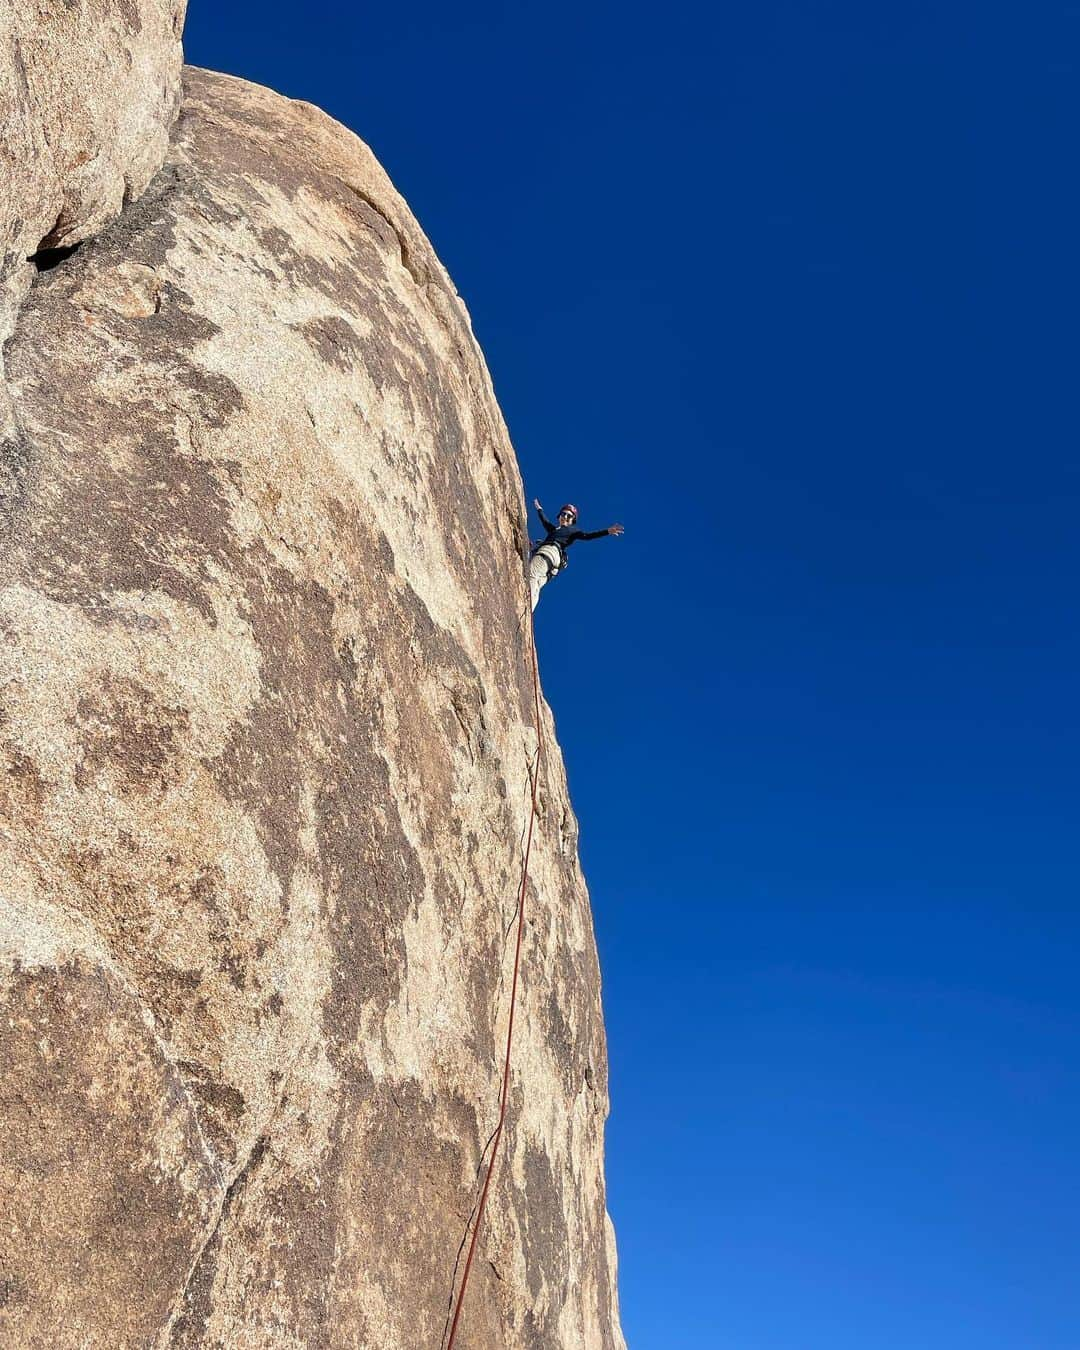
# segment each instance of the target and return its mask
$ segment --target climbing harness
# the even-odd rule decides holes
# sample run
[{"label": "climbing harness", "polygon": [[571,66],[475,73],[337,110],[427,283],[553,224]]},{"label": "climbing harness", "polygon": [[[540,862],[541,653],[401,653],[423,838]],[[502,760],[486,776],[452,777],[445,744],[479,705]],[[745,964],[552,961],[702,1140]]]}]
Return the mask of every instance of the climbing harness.
[{"label": "climbing harness", "polygon": [[567,567],[567,559],[566,552],[558,542],[542,543],[535,548],[532,557],[540,556],[547,564],[549,581],[559,571]]},{"label": "climbing harness", "polygon": [[531,802],[522,861],[521,879],[517,907],[517,931],[498,1119],[490,1144],[490,1156],[477,1210],[470,1243],[445,1350],[452,1350],[456,1335],[497,1156],[506,1117],[512,1047],[524,923],[524,910],[534,827],[537,811],[539,776],[543,748],[540,705],[538,663],[534,628],[530,609],[529,618],[529,643],[531,658],[535,731],[537,742],[536,756],[530,772],[531,784]]}]

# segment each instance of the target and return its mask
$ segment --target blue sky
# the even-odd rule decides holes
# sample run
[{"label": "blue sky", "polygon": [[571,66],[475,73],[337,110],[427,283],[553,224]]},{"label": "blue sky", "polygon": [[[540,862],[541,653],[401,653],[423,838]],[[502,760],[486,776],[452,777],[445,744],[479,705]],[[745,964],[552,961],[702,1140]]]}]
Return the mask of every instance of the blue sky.
[{"label": "blue sky", "polygon": [[363,6],[191,1],[187,58],[319,103],[371,143],[427,231],[468,304],[520,457],[529,499],[578,501],[587,527],[623,520],[626,536],[579,546],[537,611],[543,676],[567,760],[601,949],[611,1065],[608,1182],[620,1247],[623,1320],[632,1350],[1075,1350],[1080,1343],[1080,1076],[1077,559],[1078,463],[1080,4],[836,3],[449,5]]}]

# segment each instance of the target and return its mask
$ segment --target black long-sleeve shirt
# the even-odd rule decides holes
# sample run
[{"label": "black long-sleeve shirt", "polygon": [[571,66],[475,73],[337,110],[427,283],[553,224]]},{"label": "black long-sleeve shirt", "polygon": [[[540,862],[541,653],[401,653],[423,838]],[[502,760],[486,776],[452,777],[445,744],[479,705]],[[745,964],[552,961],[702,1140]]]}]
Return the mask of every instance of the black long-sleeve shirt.
[{"label": "black long-sleeve shirt", "polygon": [[549,544],[553,543],[558,546],[565,558],[566,550],[575,542],[581,540],[594,540],[609,534],[608,528],[590,532],[581,530],[573,526],[562,526],[552,523],[544,514],[542,508],[536,507],[537,514],[547,533],[541,544]]}]

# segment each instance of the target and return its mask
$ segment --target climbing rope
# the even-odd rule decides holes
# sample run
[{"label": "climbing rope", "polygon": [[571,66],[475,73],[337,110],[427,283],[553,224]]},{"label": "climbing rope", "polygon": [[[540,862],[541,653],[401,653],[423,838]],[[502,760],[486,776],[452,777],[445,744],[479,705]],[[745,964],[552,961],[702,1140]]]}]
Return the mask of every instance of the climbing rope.
[{"label": "climbing rope", "polygon": [[491,1150],[470,1243],[445,1350],[452,1350],[456,1335],[497,1156],[506,1117],[512,1047],[524,923],[524,911],[532,841],[537,809],[539,774],[542,755],[542,739],[538,665],[533,618],[530,602],[528,623],[529,645],[531,659],[535,729],[537,741],[536,755],[530,772],[531,786],[531,803],[523,854],[521,879],[517,908],[517,932],[498,1120],[490,1144]]}]

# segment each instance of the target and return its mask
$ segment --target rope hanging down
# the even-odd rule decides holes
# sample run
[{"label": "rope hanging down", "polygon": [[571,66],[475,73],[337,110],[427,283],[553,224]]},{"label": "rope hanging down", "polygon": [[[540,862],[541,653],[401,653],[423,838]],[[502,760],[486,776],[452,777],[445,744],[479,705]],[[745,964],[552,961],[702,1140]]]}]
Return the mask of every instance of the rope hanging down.
[{"label": "rope hanging down", "polygon": [[521,879],[517,909],[517,932],[498,1120],[491,1144],[491,1151],[449,1334],[445,1350],[452,1350],[456,1335],[505,1121],[509,1086],[510,1068],[524,922],[524,911],[532,841],[537,809],[539,776],[542,756],[542,741],[538,665],[533,617],[530,606],[528,622],[529,645],[531,657],[535,731],[537,742],[536,758],[531,773],[531,805],[523,855]]}]

